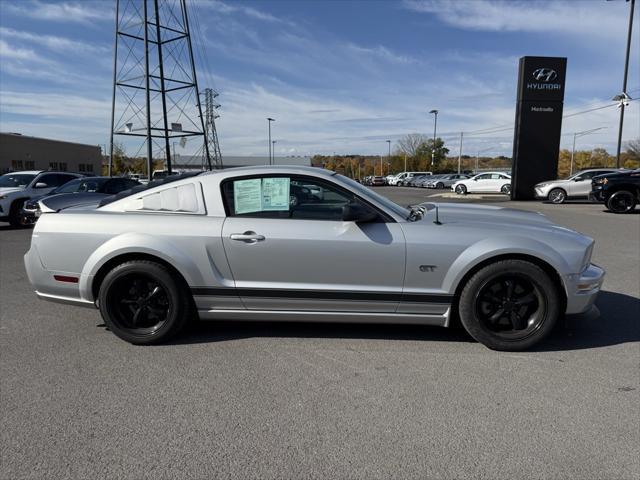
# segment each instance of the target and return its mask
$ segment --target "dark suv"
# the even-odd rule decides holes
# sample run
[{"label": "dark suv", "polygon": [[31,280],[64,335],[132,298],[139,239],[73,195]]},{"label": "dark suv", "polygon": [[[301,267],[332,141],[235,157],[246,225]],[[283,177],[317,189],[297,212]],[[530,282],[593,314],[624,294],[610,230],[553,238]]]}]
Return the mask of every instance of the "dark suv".
[{"label": "dark suv", "polygon": [[589,196],[591,200],[604,203],[609,210],[615,213],[627,213],[633,211],[635,207],[640,201],[640,169],[597,176],[592,179],[592,190]]}]

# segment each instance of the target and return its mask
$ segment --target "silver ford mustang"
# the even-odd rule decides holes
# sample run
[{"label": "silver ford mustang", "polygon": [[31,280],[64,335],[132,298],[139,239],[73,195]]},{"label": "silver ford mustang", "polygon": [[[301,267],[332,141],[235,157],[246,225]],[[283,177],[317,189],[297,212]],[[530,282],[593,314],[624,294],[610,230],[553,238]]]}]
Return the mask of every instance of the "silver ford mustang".
[{"label": "silver ford mustang", "polygon": [[593,239],[554,224],[541,214],[498,207],[451,204],[426,204],[404,208],[352,180],[324,169],[298,167],[249,167],[200,174],[135,189],[103,201],[99,208],[44,211],[33,232],[31,247],[25,256],[26,271],[40,299],[99,308],[106,324],[118,337],[135,344],[153,344],[172,338],[195,314],[201,319],[390,323],[448,326],[459,320],[474,339],[495,350],[519,350],[529,348],[548,334],[560,316],[589,311],[603,282],[604,270],[590,263]]}]

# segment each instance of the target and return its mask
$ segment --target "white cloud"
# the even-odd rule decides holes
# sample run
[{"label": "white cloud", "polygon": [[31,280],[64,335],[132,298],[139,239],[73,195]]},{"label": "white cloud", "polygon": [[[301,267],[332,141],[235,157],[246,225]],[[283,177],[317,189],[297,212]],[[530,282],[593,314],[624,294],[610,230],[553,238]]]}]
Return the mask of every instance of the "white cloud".
[{"label": "white cloud", "polygon": [[90,120],[102,120],[108,116],[111,104],[110,100],[101,100],[70,94],[64,94],[2,90],[0,94],[0,110],[5,114],[29,115],[47,119],[67,119],[83,121]]},{"label": "white cloud", "polygon": [[114,18],[111,7],[111,2],[98,1],[68,2],[58,2],[54,3],[37,0],[32,0],[13,3],[6,2],[3,6],[9,12],[13,14],[41,20],[61,22],[78,22],[82,23],[96,21],[103,21],[107,20],[113,22]]},{"label": "white cloud", "polygon": [[605,2],[516,1],[494,0],[459,0],[453,1],[431,0],[405,0],[404,6],[413,11],[435,15],[440,20],[449,25],[463,29],[485,31],[499,31],[548,32],[559,35],[574,34],[582,37],[589,36],[613,38],[620,38],[620,31],[625,24],[625,18],[620,16],[620,10]]},{"label": "white cloud", "polygon": [[31,49],[27,49],[13,46],[8,43],[4,40],[0,39],[0,57],[7,59],[33,61],[43,62],[45,60]]},{"label": "white cloud", "polygon": [[254,19],[267,22],[287,24],[291,26],[295,26],[295,23],[287,19],[277,17],[271,14],[239,2],[230,3],[226,3],[220,0],[201,0],[196,3],[196,5],[210,8],[218,13],[225,14],[230,14],[239,13]]},{"label": "white cloud", "polygon": [[0,37],[12,38],[44,46],[49,49],[57,52],[78,54],[78,52],[91,53],[103,53],[111,51],[109,47],[102,45],[98,45],[77,41],[64,37],[49,35],[34,34],[30,32],[17,30],[5,27],[0,27]]},{"label": "white cloud", "polygon": [[397,53],[381,45],[374,47],[365,47],[357,45],[353,43],[347,43],[346,48],[359,55],[365,55],[373,57],[396,64],[416,64],[421,61],[411,56]]}]

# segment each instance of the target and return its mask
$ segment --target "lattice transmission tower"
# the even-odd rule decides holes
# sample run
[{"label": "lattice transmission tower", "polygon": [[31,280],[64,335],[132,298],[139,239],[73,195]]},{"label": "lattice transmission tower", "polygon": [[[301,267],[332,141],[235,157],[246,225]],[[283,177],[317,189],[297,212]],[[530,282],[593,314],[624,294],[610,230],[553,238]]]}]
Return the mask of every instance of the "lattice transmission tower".
[{"label": "lattice transmission tower", "polygon": [[128,147],[138,148],[133,158],[141,156],[145,151],[147,175],[151,178],[155,160],[164,160],[169,173],[172,167],[171,148],[172,140],[192,137],[202,142],[204,163],[211,170],[211,162],[198,86],[186,4],[186,0],[116,0],[116,22],[109,174],[111,175],[114,144],[114,136],[122,136]]},{"label": "lattice transmission tower", "polygon": [[[221,154],[215,122],[215,119],[219,118],[217,110],[220,106],[215,99],[219,95],[216,91],[210,88],[206,88],[204,91],[205,97],[205,122],[206,142],[208,145],[208,150],[211,160],[212,168],[219,169],[223,168],[222,156]],[[203,157],[203,164],[204,162],[204,155]]]}]

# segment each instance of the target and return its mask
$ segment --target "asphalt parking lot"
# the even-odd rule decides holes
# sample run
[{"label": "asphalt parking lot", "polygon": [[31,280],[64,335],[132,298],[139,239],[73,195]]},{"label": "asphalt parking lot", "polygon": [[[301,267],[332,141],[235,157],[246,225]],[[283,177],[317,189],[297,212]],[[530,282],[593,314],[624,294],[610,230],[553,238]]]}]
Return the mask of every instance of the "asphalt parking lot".
[{"label": "asphalt parking lot", "polygon": [[[535,351],[513,354],[490,351],[459,331],[417,326],[214,323],[196,325],[169,346],[137,347],[125,343],[106,330],[98,312],[38,301],[30,289],[22,263],[32,232],[0,225],[0,440],[0,478],[234,478],[542,478],[607,479],[640,478],[640,210],[628,216],[605,213],[600,205],[577,203],[559,206],[530,202],[504,202],[505,206],[542,211],[557,222],[596,238],[593,261],[608,270],[604,288],[598,300],[601,318],[568,319]],[[403,204],[419,203],[435,192],[420,189],[381,187],[376,190]]]}]

